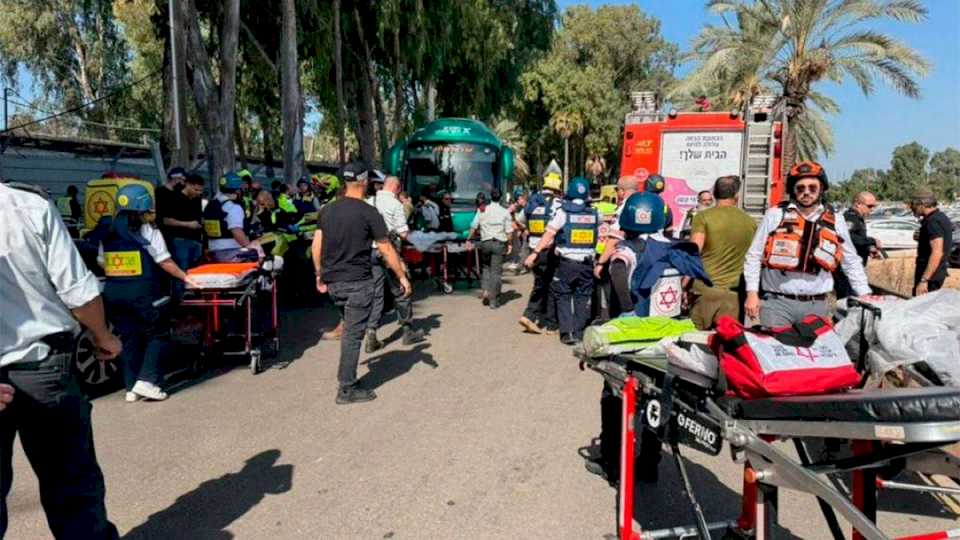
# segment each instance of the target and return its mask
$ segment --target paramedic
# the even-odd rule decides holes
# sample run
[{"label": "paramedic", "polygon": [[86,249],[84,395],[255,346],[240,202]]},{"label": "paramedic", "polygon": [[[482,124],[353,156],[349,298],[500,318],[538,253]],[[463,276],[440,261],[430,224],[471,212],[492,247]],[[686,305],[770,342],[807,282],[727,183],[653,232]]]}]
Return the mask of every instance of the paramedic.
[{"label": "paramedic", "polygon": [[786,184],[789,200],[767,211],[754,237],[745,259],[744,274],[746,286],[745,316],[751,318],[759,318],[762,325],[772,327],[791,325],[812,314],[827,318],[827,294],[834,289],[832,271],[841,266],[857,295],[868,295],[871,291],[863,266],[853,245],[843,216],[836,214],[831,206],[824,201],[824,195],[829,186],[825,170],[815,162],[803,161],[790,168]]},{"label": "paramedic", "polygon": [[605,271],[608,267],[608,262],[614,253],[619,242],[624,238],[620,229],[619,220],[627,199],[634,193],[638,192],[640,187],[649,175],[645,169],[638,169],[634,175],[623,176],[619,179],[615,188],[616,192],[618,205],[613,217],[613,222],[609,227],[602,251],[593,269],[594,275],[605,292],[605,296],[608,300],[607,314],[608,318],[616,318],[621,313],[629,310],[619,305],[616,297],[610,289],[610,278],[609,273]]},{"label": "paramedic", "polygon": [[[644,192],[632,195],[623,203],[618,224],[623,236],[610,260],[609,271],[613,293],[624,313],[633,313],[635,305],[631,290],[631,273],[636,267],[636,260],[642,256],[648,240],[653,239],[663,242],[670,242],[661,233],[665,220],[664,204],[661,198],[653,193]],[[585,465],[587,470],[608,480],[612,484],[619,482],[622,408],[621,399],[605,380],[600,403],[601,412],[600,454],[595,458],[586,460]],[[661,456],[659,439],[649,430],[643,429],[639,455],[635,460],[636,477],[644,482],[652,483],[658,480],[658,466]]]},{"label": "paramedic", "polygon": [[232,172],[228,172],[220,179],[219,186],[220,193],[214,199],[209,202],[204,210],[203,217],[204,230],[209,240],[208,247],[210,258],[217,262],[233,262],[245,259],[241,254],[243,249],[250,245],[250,241],[245,231],[244,208],[237,202],[242,193],[243,182],[239,176]]},{"label": "paramedic", "polygon": [[593,264],[600,221],[599,213],[590,205],[590,184],[585,178],[577,177],[570,180],[562,205],[553,215],[540,242],[524,262],[527,267],[532,267],[539,256],[545,251],[554,248],[559,258],[550,289],[556,298],[561,343],[572,345],[581,340],[590,315],[589,303],[593,292]]},{"label": "paramedic", "polygon": [[146,188],[136,183],[121,188],[116,195],[117,212],[105,237],[101,240],[102,262],[106,279],[104,291],[108,317],[123,341],[122,363],[127,402],[134,402],[141,398],[156,400],[164,400],[168,395],[159,388],[163,378],[160,363],[164,346],[162,336],[166,329],[164,315],[155,302],[166,295],[162,291],[161,270],[182,282],[187,282],[187,276],[171,257],[160,233],[154,224],[154,199]]},{"label": "paramedic", "polygon": [[[484,192],[477,193],[476,200],[477,210],[467,236],[468,240],[479,234],[481,241],[479,245],[479,255],[482,261],[482,304],[497,310],[500,305],[500,295],[502,284],[502,269],[504,258],[511,253],[510,240],[513,230],[513,220],[507,209],[500,204],[501,193],[494,189],[489,196]],[[468,250],[474,249],[471,241],[466,246]]]},{"label": "paramedic", "polygon": [[13,483],[12,454],[16,435],[38,478],[41,503],[54,538],[80,540],[111,540],[119,537],[116,528],[108,521],[104,501],[104,479],[95,455],[91,417],[91,405],[77,384],[72,364],[75,337],[84,326],[90,331],[99,361],[111,360],[120,354],[123,345],[107,326],[96,277],[87,269],[56,210],[39,188],[14,183],[0,184],[0,279],[3,289],[0,299],[4,314],[0,319],[0,435],[0,539],[7,531],[7,498]]},{"label": "paramedic", "polygon": [[[667,185],[665,178],[658,174],[650,174],[647,178],[644,184],[644,191],[656,194],[662,198]],[[674,217],[671,209],[668,204],[664,210],[666,219],[663,231],[664,236],[669,237],[673,237],[674,233]]]},{"label": "paramedic", "polygon": [[359,163],[350,163],[341,170],[340,175],[345,185],[344,196],[324,206],[318,214],[318,228],[314,236],[311,250],[312,260],[316,273],[316,286],[319,293],[328,293],[340,312],[343,325],[338,376],[339,388],[335,402],[342,404],[370,401],[376,398],[374,391],[357,384],[357,367],[363,338],[371,312],[374,294],[370,241],[376,242],[381,255],[400,283],[402,297],[412,295],[412,288],[399,257],[389,240],[385,223],[376,209],[363,201],[368,186],[366,167]]},{"label": "paramedic", "polygon": [[915,297],[941,288],[947,276],[947,260],[952,248],[952,235],[953,225],[947,216],[937,208],[937,201],[932,191],[921,187],[911,195],[910,207],[916,217],[921,220],[921,226],[917,236],[918,244],[913,293]]},{"label": "paramedic", "polygon": [[691,241],[698,246],[706,272],[710,276],[713,286],[708,286],[698,279],[694,281],[691,288],[694,298],[690,317],[699,330],[711,329],[719,317],[726,315],[742,321],[741,310],[743,303],[741,281],[745,256],[751,244],[756,228],[754,220],[738,207],[741,182],[737,175],[719,177],[712,188],[717,201],[716,206],[697,213],[693,219]]},{"label": "paramedic", "polygon": [[[557,332],[556,303],[550,288],[557,262],[556,257],[552,250],[545,250],[536,257],[532,266],[534,278],[527,307],[519,320],[519,324],[529,333],[553,335]],[[520,213],[519,218],[525,225],[528,232],[528,243],[530,252],[535,252],[546,230],[547,225],[562,204],[561,191],[562,180],[559,173],[549,173],[544,177],[542,190],[538,193],[532,194],[526,206]]]},{"label": "paramedic", "polygon": [[[403,291],[399,281],[389,274],[384,258],[374,242],[372,252],[372,269],[374,294],[370,316],[367,324],[364,349],[367,354],[372,353],[383,347],[376,334],[385,305],[385,287],[388,286],[395,299],[398,321],[402,329],[402,341],[405,346],[417,343],[424,339],[423,331],[412,329],[412,297],[403,295]],[[385,222],[388,237],[396,252],[400,252],[401,242],[407,239],[409,232],[404,207],[397,197],[401,189],[400,180],[395,176],[388,176],[384,182],[384,187],[374,195],[372,203]]]}]

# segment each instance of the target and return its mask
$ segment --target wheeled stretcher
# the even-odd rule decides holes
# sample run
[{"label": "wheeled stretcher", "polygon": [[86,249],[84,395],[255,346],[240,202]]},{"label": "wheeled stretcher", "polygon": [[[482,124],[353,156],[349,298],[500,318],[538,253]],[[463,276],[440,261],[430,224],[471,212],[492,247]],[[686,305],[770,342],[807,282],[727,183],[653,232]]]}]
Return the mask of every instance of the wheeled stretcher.
[{"label": "wheeled stretcher", "polygon": [[[827,395],[746,400],[726,397],[716,381],[673,365],[666,358],[624,354],[598,358],[581,357],[581,364],[601,374],[622,399],[622,435],[618,527],[620,540],[690,537],[710,538],[711,530],[726,529],[728,538],[772,539],[777,518],[778,488],[784,487],[816,496],[833,539],[845,538],[837,517],[838,513],[854,528],[853,538],[875,540],[888,539],[876,525],[877,499],[877,469],[902,459],[960,441],[960,390],[945,387],[863,390]],[[634,524],[634,450],[637,430],[650,429],[672,448],[678,471],[695,520],[695,526],[643,532]],[[726,440],[735,461],[744,464],[741,516],[730,522],[708,523],[680,456],[680,444],[717,456]],[[849,445],[848,455],[813,459],[805,446],[812,440]],[[960,530],[910,537],[914,539],[952,538],[960,534]],[[792,441],[797,457],[788,454],[775,441]],[[836,476],[851,472],[849,491]]]},{"label": "wheeled stretcher", "polygon": [[[278,257],[269,257],[259,262],[205,264],[189,270],[188,274],[195,284],[187,287],[181,306],[205,308],[206,314],[201,346],[205,356],[216,350],[223,356],[238,355],[248,357],[250,370],[255,374],[261,372],[263,355],[273,356],[278,353],[279,342],[278,333],[279,326],[277,292],[277,275],[282,267],[282,259]],[[269,310],[267,327],[259,332],[256,323],[261,305]],[[231,338],[241,338],[243,344],[240,350],[228,350],[225,345]],[[223,318],[240,315],[241,319],[233,324]]]}]

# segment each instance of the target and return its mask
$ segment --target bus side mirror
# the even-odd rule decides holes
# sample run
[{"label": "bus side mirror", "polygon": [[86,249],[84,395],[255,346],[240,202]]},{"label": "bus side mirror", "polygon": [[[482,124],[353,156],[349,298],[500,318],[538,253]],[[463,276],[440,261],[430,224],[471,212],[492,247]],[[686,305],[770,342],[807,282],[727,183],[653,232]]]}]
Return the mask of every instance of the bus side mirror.
[{"label": "bus side mirror", "polygon": [[405,150],[405,143],[397,143],[389,148],[384,159],[384,163],[387,174],[399,177],[402,172],[402,168]]},{"label": "bus side mirror", "polygon": [[501,151],[500,168],[500,175],[504,183],[504,184],[512,179],[514,170],[515,160],[514,152],[511,148],[504,146]]}]

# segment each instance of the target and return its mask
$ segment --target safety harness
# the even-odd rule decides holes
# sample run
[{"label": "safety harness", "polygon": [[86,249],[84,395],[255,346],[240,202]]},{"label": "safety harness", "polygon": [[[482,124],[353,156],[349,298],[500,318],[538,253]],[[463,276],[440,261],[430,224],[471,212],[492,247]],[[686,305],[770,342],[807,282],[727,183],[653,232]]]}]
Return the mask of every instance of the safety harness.
[{"label": "safety harness", "polygon": [[764,252],[763,263],[765,267],[777,270],[816,274],[823,270],[833,272],[842,263],[843,253],[840,245],[842,241],[836,231],[836,217],[833,208],[827,205],[817,220],[807,220],[789,203],[781,203],[778,207],[782,212],[782,218],[775,230],[768,236]]}]

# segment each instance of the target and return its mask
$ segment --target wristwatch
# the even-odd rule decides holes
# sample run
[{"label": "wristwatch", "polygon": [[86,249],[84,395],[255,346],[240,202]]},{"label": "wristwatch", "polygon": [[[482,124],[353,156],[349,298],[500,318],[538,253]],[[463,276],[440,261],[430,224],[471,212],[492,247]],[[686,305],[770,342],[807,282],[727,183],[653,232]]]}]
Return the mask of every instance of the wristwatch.
[{"label": "wristwatch", "polygon": [[922,283],[930,282],[929,281],[929,279],[927,278],[921,278],[919,282]]}]

